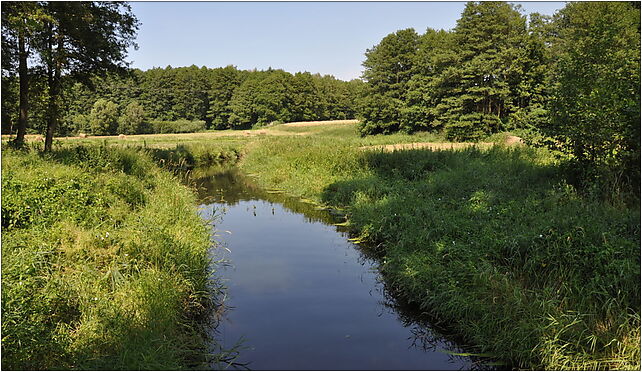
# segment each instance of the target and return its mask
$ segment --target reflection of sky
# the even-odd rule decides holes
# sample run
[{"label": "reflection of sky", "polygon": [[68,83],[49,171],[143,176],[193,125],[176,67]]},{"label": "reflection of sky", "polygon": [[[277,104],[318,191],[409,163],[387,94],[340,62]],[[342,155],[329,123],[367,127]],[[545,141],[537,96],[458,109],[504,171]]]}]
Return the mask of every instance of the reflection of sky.
[{"label": "reflection of sky", "polygon": [[[231,346],[242,336],[248,349],[241,353],[240,362],[251,361],[250,368],[255,369],[452,369],[470,369],[470,360],[453,358],[446,354],[412,347],[413,328],[399,320],[399,315],[388,306],[372,262],[364,259],[356,249],[334,227],[317,222],[310,223],[305,216],[283,208],[280,204],[259,200],[239,200],[234,206],[227,206],[227,210],[215,226],[223,243],[232,253],[219,249],[219,253],[230,261],[230,266],[219,270],[218,275],[226,279],[229,310],[218,329],[225,345]],[[439,339],[437,349],[453,349]],[[212,208],[222,205],[204,206],[203,213],[210,214]]]}]

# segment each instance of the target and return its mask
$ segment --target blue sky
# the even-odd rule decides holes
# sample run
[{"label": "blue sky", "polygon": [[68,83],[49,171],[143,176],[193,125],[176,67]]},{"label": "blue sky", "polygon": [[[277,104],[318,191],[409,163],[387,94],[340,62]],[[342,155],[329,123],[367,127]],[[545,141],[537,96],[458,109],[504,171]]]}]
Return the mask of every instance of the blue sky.
[{"label": "blue sky", "polygon": [[[212,67],[234,65],[241,69],[281,68],[289,72],[308,71],[313,73],[330,74],[340,79],[349,80],[360,76],[365,50],[377,44],[385,35],[400,29],[412,27],[422,34],[427,27],[449,29],[453,27],[465,6],[465,2],[131,2],[132,10],[142,23],[137,39],[139,50],[130,50],[129,59],[135,68],[146,69],[170,65],[174,67],[194,65]],[[550,15],[564,6],[564,2],[514,2],[521,5],[525,13],[538,12]]]}]

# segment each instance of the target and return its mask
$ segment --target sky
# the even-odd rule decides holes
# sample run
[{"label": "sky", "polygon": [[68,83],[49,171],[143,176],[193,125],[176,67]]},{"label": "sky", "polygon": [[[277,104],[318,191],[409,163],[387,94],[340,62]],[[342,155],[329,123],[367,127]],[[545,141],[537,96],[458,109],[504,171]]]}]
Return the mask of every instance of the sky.
[{"label": "sky", "polygon": [[[464,8],[466,2],[131,2],[132,10],[141,23],[137,38],[138,50],[130,49],[128,60],[132,62],[132,67],[144,70],[155,67],[206,66],[212,68],[233,65],[240,69],[255,69],[279,68],[292,73],[302,71],[332,75],[344,81],[360,77],[365,51],[380,42],[383,37],[398,30],[412,27],[419,33],[425,32],[426,28],[449,29],[454,27]],[[521,5],[524,13],[537,12],[550,15],[564,6],[565,2],[514,2]]]}]

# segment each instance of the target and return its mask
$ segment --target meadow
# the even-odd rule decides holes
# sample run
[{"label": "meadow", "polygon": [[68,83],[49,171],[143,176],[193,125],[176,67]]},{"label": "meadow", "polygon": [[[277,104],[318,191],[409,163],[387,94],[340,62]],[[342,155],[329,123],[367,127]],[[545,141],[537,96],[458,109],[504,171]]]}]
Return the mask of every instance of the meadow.
[{"label": "meadow", "polygon": [[[438,134],[426,133],[360,136],[354,123],[325,123],[320,125],[278,125],[257,130],[175,135],[157,135],[61,140],[54,147],[63,153],[80,144],[93,148],[100,146],[130,155],[146,153],[150,160],[180,173],[218,162],[234,163],[265,189],[278,190],[344,213],[354,239],[379,258],[384,277],[397,296],[414,303],[442,326],[455,332],[477,352],[519,368],[540,369],[640,369],[640,208],[633,195],[617,195],[606,200],[575,187],[564,160],[547,150],[512,142],[508,133],[485,138],[484,143],[453,146]],[[13,178],[4,175],[20,157],[9,152],[3,168],[3,192]],[[31,154],[19,163],[49,168]],[[88,235],[97,234],[93,225],[87,223]],[[412,148],[414,144],[431,144],[430,148]],[[123,247],[132,238],[122,233]],[[382,147],[402,143],[404,149]],[[189,241],[202,248],[206,237],[201,242]],[[119,213],[110,209],[105,214]],[[15,228],[10,233],[25,231]]]}]

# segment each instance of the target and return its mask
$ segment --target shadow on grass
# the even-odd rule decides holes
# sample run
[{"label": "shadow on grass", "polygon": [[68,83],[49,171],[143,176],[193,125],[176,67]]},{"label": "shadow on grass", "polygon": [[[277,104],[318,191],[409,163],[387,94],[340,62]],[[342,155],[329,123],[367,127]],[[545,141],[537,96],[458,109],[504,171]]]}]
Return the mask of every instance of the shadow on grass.
[{"label": "shadow on grass", "polygon": [[534,149],[497,147],[487,150],[373,152],[364,154],[362,163],[369,171],[366,177],[336,182],[328,186],[321,195],[324,203],[348,208],[351,226],[384,262],[383,270],[395,291],[427,312],[448,323],[470,343],[518,366],[555,368],[572,359],[575,366],[605,367],[600,360],[618,360],[621,366],[635,365],[635,355],[620,347],[639,326],[640,302],[640,251],[639,208],[621,208],[580,196],[564,179],[562,169]]}]

